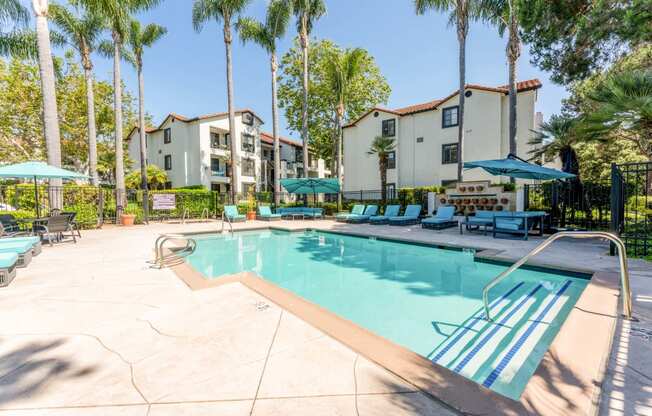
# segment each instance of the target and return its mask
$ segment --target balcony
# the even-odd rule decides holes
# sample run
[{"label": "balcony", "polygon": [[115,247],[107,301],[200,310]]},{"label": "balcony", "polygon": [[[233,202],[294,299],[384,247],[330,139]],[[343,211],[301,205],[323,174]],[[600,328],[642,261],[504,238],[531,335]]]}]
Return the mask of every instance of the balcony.
[{"label": "balcony", "polygon": [[227,171],[225,170],[211,170],[211,181],[213,182],[228,183],[230,182],[230,178]]}]

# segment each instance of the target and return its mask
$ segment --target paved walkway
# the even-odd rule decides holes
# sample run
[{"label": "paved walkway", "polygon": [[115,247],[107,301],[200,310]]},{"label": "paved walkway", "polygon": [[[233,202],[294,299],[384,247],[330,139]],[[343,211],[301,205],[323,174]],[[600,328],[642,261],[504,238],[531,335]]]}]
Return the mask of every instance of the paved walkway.
[{"label": "paved walkway", "polygon": [[[146,261],[152,258],[152,243],[159,232],[217,229],[215,224],[157,224],[130,228],[108,227],[102,230],[87,231],[78,244],[67,243],[45,248],[27,269],[19,269],[15,282],[0,291],[0,415],[297,415],[448,415],[452,413],[407,383],[359,355],[238,283],[192,292],[169,270],[150,269]],[[648,262],[632,261],[636,315],[641,322],[621,324],[614,348],[606,397],[600,405],[604,414],[652,414],[650,334],[652,318],[652,268]],[[308,222],[283,222],[282,226],[300,228],[307,225],[365,233],[386,234],[415,240],[468,245],[504,250],[506,258],[517,257],[538,243],[536,239],[526,242],[478,236],[459,236],[454,230],[435,232],[412,228],[340,225],[329,221]],[[546,263],[571,262],[573,267],[609,270],[616,270],[616,260],[607,256],[605,243],[573,244],[563,241],[541,257]],[[255,221],[238,227],[256,226]]]}]

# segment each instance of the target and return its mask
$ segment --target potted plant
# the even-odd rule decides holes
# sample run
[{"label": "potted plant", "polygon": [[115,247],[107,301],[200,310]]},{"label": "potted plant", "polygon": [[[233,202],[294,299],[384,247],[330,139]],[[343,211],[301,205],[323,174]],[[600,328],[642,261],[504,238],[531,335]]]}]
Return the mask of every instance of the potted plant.
[{"label": "potted plant", "polygon": [[475,187],[473,186],[469,186],[468,189],[469,192],[473,192],[475,191]]},{"label": "potted plant", "polygon": [[129,203],[120,216],[120,224],[124,226],[133,226],[138,212],[138,208],[137,205]]},{"label": "potted plant", "polygon": [[502,199],[500,200],[502,204],[506,204],[510,201],[508,199],[503,197],[504,198],[500,198]]},{"label": "potted plant", "polygon": [[249,192],[248,196],[247,205],[247,210],[246,217],[247,215],[247,220],[255,220],[256,218],[256,201],[255,196],[253,192]]},{"label": "potted plant", "polygon": [[467,188],[465,187],[467,186],[460,186],[459,189],[460,192],[465,192]]},{"label": "potted plant", "polygon": [[476,187],[476,191],[481,192],[484,190],[484,186],[480,185],[479,185],[477,186]]}]

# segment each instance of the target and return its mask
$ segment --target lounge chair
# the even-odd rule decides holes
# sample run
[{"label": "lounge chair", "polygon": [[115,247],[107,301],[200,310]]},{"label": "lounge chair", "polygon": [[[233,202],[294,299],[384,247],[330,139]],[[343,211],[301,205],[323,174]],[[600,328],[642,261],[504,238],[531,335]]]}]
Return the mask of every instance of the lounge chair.
[{"label": "lounge chair", "polygon": [[426,218],[421,221],[422,227],[423,228],[438,230],[454,227],[458,224],[456,220],[454,220],[455,208],[454,206],[442,206],[437,209],[435,216],[430,217]]},{"label": "lounge chair", "polygon": [[13,241],[10,239],[0,239],[0,254],[5,253],[16,254],[18,257],[17,263],[17,267],[25,267],[31,262],[32,256],[33,244],[28,241]]},{"label": "lounge chair", "polygon": [[67,215],[71,224],[73,229],[77,232],[78,237],[81,238],[82,236],[81,237],[80,227],[76,219],[77,215],[77,212],[73,211],[65,211],[60,213],[62,214],[60,215]]},{"label": "lounge chair", "polygon": [[522,235],[524,240],[528,239],[529,233],[538,223],[539,227],[539,236],[543,236],[544,221],[546,213],[542,211],[527,211],[513,212],[507,211],[507,212],[494,213],[493,224],[493,237],[496,238],[497,233],[506,234],[511,234]]},{"label": "lounge chair", "polygon": [[363,214],[365,209],[365,205],[361,204],[355,204],[350,212],[351,213],[341,213],[336,215],[335,219],[339,222],[346,222],[351,215],[361,215]]},{"label": "lounge chair", "polygon": [[16,274],[16,269],[19,257],[17,253],[0,253],[0,287],[4,287],[9,285],[14,278]]},{"label": "lounge chair", "polygon": [[42,247],[40,237],[32,236],[31,233],[23,231],[21,232],[13,232],[7,233],[2,224],[0,224],[0,241],[28,241],[33,244],[32,255],[35,256],[42,252]]},{"label": "lounge chair", "polygon": [[422,206],[420,205],[408,205],[405,210],[404,214],[401,216],[389,217],[389,225],[395,225],[400,226],[418,224],[419,220],[419,216],[421,212]]},{"label": "lounge chair", "polygon": [[378,212],[378,205],[368,205],[364,210],[363,214],[351,214],[347,219],[347,223],[364,223],[368,221],[372,216],[376,216]]},{"label": "lounge chair", "polygon": [[493,227],[494,218],[495,212],[491,211],[484,210],[476,211],[475,216],[467,216],[464,221],[460,222],[460,234],[463,234],[463,228],[465,227],[467,231],[471,231],[483,229],[485,236],[489,227]]},{"label": "lounge chair", "polygon": [[5,231],[10,233],[13,232],[21,232],[20,227],[16,219],[13,215],[9,214],[3,214],[1,215],[0,216],[0,223]]},{"label": "lounge chair", "polygon": [[369,223],[375,225],[380,225],[389,223],[389,218],[392,217],[398,216],[400,209],[400,205],[389,205],[385,207],[384,215],[373,216],[369,218]]},{"label": "lounge chair", "polygon": [[304,219],[309,218],[316,219],[323,218],[323,208],[297,207],[286,207],[282,208],[279,208],[275,211],[279,214],[284,217],[295,219],[295,216],[301,215]]},{"label": "lounge chair", "polygon": [[269,206],[258,206],[258,212],[257,219],[266,221],[279,220],[281,219],[281,214],[273,214]]},{"label": "lounge chair", "polygon": [[[51,247],[53,244],[53,240],[55,239],[59,242],[66,237],[72,237],[74,243],[76,243],[76,237],[75,230],[68,215],[56,215],[50,217],[45,220],[34,222],[33,227],[33,231],[37,234],[41,236],[47,235],[49,244]],[[64,233],[70,233],[67,235]]]},{"label": "lounge chair", "polygon": [[242,222],[246,221],[246,216],[238,213],[237,206],[233,205],[226,205],[224,206],[223,217],[227,218],[229,222]]}]

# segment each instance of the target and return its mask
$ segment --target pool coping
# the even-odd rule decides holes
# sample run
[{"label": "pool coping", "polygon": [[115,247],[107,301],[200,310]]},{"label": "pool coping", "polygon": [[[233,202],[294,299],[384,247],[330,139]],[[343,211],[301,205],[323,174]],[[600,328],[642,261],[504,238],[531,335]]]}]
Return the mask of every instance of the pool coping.
[{"label": "pool coping", "polygon": [[[260,294],[328,335],[410,383],[436,400],[463,414],[531,415],[592,415],[597,413],[602,382],[605,374],[618,315],[619,297],[619,276],[614,272],[593,272],[589,282],[528,382],[519,400],[515,401],[486,388],[362,327],[249,272],[226,276],[214,280],[206,279],[185,261],[171,266],[175,274],[194,291],[237,282]],[[485,249],[478,252],[479,258],[504,263],[508,261],[495,255],[502,251]],[[281,227],[268,226],[245,230],[247,231],[270,229],[297,232],[309,229],[286,229]],[[422,242],[406,239],[396,241],[419,244]],[[541,264],[533,267],[548,269],[555,266]],[[451,248],[447,245],[424,243],[436,247]],[[569,272],[586,274],[585,270],[569,270]],[[335,231],[339,234],[352,235],[357,234]],[[208,232],[195,234],[216,234]],[[359,234],[361,238],[369,234]]]}]

